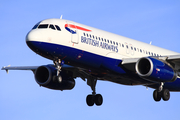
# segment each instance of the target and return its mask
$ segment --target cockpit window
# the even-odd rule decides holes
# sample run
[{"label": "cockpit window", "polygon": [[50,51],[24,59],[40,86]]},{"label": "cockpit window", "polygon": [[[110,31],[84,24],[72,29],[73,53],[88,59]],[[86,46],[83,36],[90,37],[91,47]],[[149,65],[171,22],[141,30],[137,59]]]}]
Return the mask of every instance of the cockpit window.
[{"label": "cockpit window", "polygon": [[37,24],[31,29],[36,29],[38,26],[38,24]]},{"label": "cockpit window", "polygon": [[48,24],[41,24],[37,27],[40,28],[48,28]]},{"label": "cockpit window", "polygon": [[54,26],[55,25],[50,24],[49,28],[54,29],[52,30],[56,30]]},{"label": "cockpit window", "polygon": [[41,21],[37,23],[32,29],[36,29],[37,28]]},{"label": "cockpit window", "polygon": [[42,29],[48,29],[49,28],[55,30],[61,31],[60,27],[58,25],[48,24],[40,24],[41,22],[37,23],[32,29],[37,29],[35,28]]},{"label": "cockpit window", "polygon": [[60,31],[61,31],[60,27],[57,25],[55,25],[56,29]]}]

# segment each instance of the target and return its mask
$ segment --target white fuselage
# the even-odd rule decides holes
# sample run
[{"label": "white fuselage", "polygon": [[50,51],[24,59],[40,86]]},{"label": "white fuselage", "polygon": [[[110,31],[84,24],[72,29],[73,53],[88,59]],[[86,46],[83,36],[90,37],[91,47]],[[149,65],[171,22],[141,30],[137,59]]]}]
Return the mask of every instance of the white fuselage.
[{"label": "white fuselage", "polygon": [[[135,40],[118,35],[98,29],[81,24],[67,20],[59,19],[49,19],[41,22],[40,24],[46,24],[50,25],[51,24],[60,26],[61,30],[62,31],[54,30],[50,29],[52,28],[42,29],[33,29],[27,36],[27,40],[30,41],[35,41],[56,44],[78,49],[84,51],[85,51],[96,54],[101,56],[108,57],[116,59],[131,58],[137,58],[147,56],[159,56],[178,55],[179,53],[168,50],[158,47],[145,43]],[[66,24],[69,24],[82,27],[87,29],[91,31],[85,31],[80,29],[74,28],[70,28],[71,30],[76,31],[76,34],[72,34],[64,28]]]}]

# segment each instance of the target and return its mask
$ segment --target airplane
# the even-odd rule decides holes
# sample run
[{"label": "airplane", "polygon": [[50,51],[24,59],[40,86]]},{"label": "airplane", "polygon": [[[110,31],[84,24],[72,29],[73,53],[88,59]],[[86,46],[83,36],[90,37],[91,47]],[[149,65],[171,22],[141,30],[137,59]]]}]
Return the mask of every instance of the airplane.
[{"label": "airplane", "polygon": [[39,85],[50,89],[59,90],[70,90],[74,88],[75,84],[75,78],[79,77],[83,80],[87,82],[87,84],[92,90],[92,94],[87,95],[86,100],[87,105],[90,106],[96,105],[101,106],[103,102],[103,98],[101,94],[96,94],[96,86],[97,80],[108,81],[113,82],[118,84],[134,86],[135,85],[141,85],[155,89],[153,95],[154,100],[158,102],[162,99],[167,102],[170,98],[170,91],[180,91],[180,53],[175,52],[149,44],[145,43],[125,37],[105,31],[81,24],[73,21],[62,19],[47,19],[39,22],[34,26],[26,36],[26,43],[30,49],[41,56],[53,61],[53,64],[38,66],[20,66],[16,67],[10,66],[2,67],[2,69],[7,71],[12,70],[29,70],[33,71],[36,81]]}]

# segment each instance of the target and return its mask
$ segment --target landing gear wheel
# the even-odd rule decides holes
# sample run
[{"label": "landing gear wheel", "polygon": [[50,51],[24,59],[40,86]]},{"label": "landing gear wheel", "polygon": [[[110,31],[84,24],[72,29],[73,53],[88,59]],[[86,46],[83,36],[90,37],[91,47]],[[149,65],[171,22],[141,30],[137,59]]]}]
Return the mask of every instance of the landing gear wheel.
[{"label": "landing gear wheel", "polygon": [[102,105],[103,101],[103,98],[101,94],[96,94],[94,100],[95,104],[98,106]]},{"label": "landing gear wheel", "polygon": [[94,104],[94,96],[92,95],[88,95],[86,98],[86,102],[88,106],[93,106]]},{"label": "landing gear wheel", "polygon": [[168,89],[165,89],[160,92],[157,91],[159,90],[155,90],[153,93],[153,97],[155,101],[160,101],[161,99],[161,97],[164,101],[168,101],[170,98],[170,93]]},{"label": "landing gear wheel", "polygon": [[159,90],[154,90],[153,95],[154,100],[157,102],[161,100],[161,96],[160,92],[157,91]]},{"label": "landing gear wheel", "polygon": [[164,101],[168,101],[170,98],[170,93],[168,89],[164,89],[162,92],[162,98]]}]

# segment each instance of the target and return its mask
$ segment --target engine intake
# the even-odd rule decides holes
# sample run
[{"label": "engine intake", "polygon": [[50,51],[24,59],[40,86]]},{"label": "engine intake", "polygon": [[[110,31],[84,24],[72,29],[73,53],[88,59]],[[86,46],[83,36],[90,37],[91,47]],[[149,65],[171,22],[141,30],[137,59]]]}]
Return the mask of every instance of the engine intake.
[{"label": "engine intake", "polygon": [[35,79],[38,84],[44,86],[42,85],[46,85],[51,81],[52,77],[51,79],[53,71],[48,67],[46,66],[41,66],[39,67],[38,67],[35,73]]},{"label": "engine intake", "polygon": [[[73,89],[75,85],[75,81],[72,77],[72,73],[68,71],[65,70],[61,71],[60,76],[57,77],[56,74],[57,74],[57,70],[53,67],[49,65],[45,65],[47,66],[41,66],[36,69],[35,74],[35,79],[37,83],[41,86],[51,89],[60,90],[69,90]],[[61,78],[63,79],[61,80],[59,80],[58,77]]]},{"label": "engine intake", "polygon": [[164,61],[164,62],[154,58],[148,57],[146,58],[142,58],[138,60],[135,67],[136,71],[139,76],[151,81],[162,82],[172,82],[176,80],[177,78],[177,74],[171,66],[169,65]]}]

